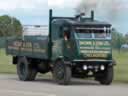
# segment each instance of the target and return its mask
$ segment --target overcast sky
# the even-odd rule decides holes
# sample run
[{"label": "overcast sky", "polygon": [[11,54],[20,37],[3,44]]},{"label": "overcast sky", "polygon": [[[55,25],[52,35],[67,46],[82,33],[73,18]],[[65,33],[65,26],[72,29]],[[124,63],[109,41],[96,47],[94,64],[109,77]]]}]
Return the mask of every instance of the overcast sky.
[{"label": "overcast sky", "polygon": [[[0,15],[4,15],[5,14],[16,17],[17,18],[23,23],[21,24],[40,24],[45,25],[43,24],[48,24],[48,11],[50,8],[54,9],[54,15],[64,16],[71,16],[75,14],[75,10],[76,6],[80,3],[81,0],[0,0]],[[111,22],[115,28],[116,27],[120,32],[128,32],[127,27],[128,29],[128,11],[127,13],[128,8],[127,3],[128,5],[128,0],[110,0],[106,0],[107,1],[111,1],[111,2],[107,4],[110,4],[115,7],[115,12],[117,12],[118,10],[117,16],[118,14],[117,19],[119,20],[112,21],[112,20],[105,17],[103,13],[105,13],[106,10],[102,8],[99,7],[100,9],[97,8],[98,11],[96,11],[96,18],[100,20],[104,20],[108,22]],[[97,2],[101,1],[105,1],[105,0],[89,0],[90,1],[91,4],[95,4]],[[114,2],[116,1],[116,5],[118,6],[113,5],[112,1]],[[105,5],[108,7],[109,9],[109,5]],[[84,0],[85,2],[88,1],[88,0]],[[105,4],[107,3],[102,3]]]},{"label": "overcast sky", "polygon": [[[0,0],[0,15],[6,14],[9,15],[17,17],[19,19],[20,19],[23,24],[46,24],[49,22],[47,21],[48,15],[48,11],[50,8],[57,9],[55,10],[60,9],[64,10],[65,8],[69,8],[71,11],[75,5],[76,7],[76,5],[79,0]],[[68,13],[67,11],[66,13],[66,9],[64,14]],[[73,4],[71,3],[74,2]]]}]

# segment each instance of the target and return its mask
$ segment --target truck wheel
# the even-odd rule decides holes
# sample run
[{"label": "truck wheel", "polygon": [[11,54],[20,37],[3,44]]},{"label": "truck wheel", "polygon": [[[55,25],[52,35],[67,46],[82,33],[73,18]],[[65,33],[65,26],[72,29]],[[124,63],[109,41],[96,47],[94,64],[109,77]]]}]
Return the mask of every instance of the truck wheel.
[{"label": "truck wheel", "polygon": [[53,76],[55,80],[58,84],[64,85],[68,85],[70,83],[71,77],[71,68],[65,64],[63,64],[65,63],[61,61],[57,61],[53,68]]},{"label": "truck wheel", "polygon": [[104,85],[110,85],[112,83],[113,77],[113,66],[108,66],[107,68],[103,73],[101,77],[100,79],[99,77],[99,82]]},{"label": "truck wheel", "polygon": [[37,72],[37,70],[32,67],[32,64],[29,64],[28,60],[26,58],[20,57],[22,58],[19,58],[17,66],[17,73],[19,77],[20,80],[23,81],[31,81],[35,79]]}]

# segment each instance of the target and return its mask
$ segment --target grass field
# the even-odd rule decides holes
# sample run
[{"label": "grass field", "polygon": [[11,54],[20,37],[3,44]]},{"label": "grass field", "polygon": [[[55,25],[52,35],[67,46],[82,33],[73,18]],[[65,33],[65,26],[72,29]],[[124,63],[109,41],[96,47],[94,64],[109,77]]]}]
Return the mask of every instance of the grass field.
[{"label": "grass field", "polygon": [[17,66],[13,65],[12,64],[12,60],[11,56],[6,56],[4,49],[0,50],[0,73],[2,73],[7,74],[5,73],[10,74],[15,74],[16,72],[16,68],[15,67]]},{"label": "grass field", "polygon": [[[115,67],[115,74],[114,81],[117,82],[128,83],[128,51],[121,51],[120,53],[114,50],[113,52],[113,56],[117,63],[117,65]],[[12,60],[11,62],[11,56],[6,56],[5,52],[2,48],[2,50],[0,50],[0,73],[3,74],[15,74],[16,72],[16,66],[11,64]]]},{"label": "grass field", "polygon": [[122,51],[120,52],[114,51],[113,54],[114,59],[116,60],[117,64],[115,67],[115,78],[114,78],[116,82],[128,83],[128,51]]}]

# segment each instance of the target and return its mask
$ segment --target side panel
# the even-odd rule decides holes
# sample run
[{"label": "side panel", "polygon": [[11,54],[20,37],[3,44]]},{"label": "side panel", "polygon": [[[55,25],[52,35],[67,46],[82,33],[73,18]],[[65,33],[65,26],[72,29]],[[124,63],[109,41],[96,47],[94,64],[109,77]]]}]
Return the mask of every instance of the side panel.
[{"label": "side panel", "polygon": [[52,60],[55,60],[59,58],[62,58],[66,61],[72,61],[76,56],[77,58],[78,54],[77,50],[78,50],[76,46],[75,40],[68,40],[66,41],[62,39],[58,39],[60,40],[56,40],[53,42],[52,55]]},{"label": "side panel", "polygon": [[34,41],[30,40],[16,40],[12,39],[14,40],[7,40],[6,51],[7,54],[15,56],[26,56],[34,58],[48,59],[48,40],[35,41],[33,40]]},{"label": "side panel", "polygon": [[58,39],[60,40],[55,40],[53,41],[52,54],[52,60],[55,60],[60,57],[63,57],[63,40],[62,40]]},{"label": "side panel", "polygon": [[68,41],[64,41],[64,48],[63,49],[64,59],[68,61],[72,60],[77,57],[78,57],[78,50],[77,52],[78,49],[76,43],[76,41],[74,40],[66,40]]}]

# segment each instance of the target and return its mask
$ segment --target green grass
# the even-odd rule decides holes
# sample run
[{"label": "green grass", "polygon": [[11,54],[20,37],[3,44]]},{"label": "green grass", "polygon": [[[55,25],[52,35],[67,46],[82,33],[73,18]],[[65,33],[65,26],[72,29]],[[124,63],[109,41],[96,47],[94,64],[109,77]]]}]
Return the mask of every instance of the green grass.
[{"label": "green grass", "polygon": [[16,66],[14,65],[12,65],[12,60],[11,56],[7,56],[5,53],[4,49],[1,49],[0,52],[0,73],[7,74],[15,74],[16,72]]},{"label": "green grass", "polygon": [[128,83],[128,51],[123,51],[119,52],[117,51],[113,51],[113,56],[116,61],[117,65],[115,67],[115,75],[114,80],[117,82]]},{"label": "green grass", "polygon": [[[122,51],[119,53],[118,51],[114,50],[113,52],[113,56],[117,63],[118,64],[114,67],[115,71],[114,69],[115,74],[114,78],[114,82],[128,83],[128,51]],[[16,66],[12,64],[12,60],[11,56],[7,56],[5,53],[4,49],[3,49],[1,50],[0,51],[0,74],[16,74]]]}]

